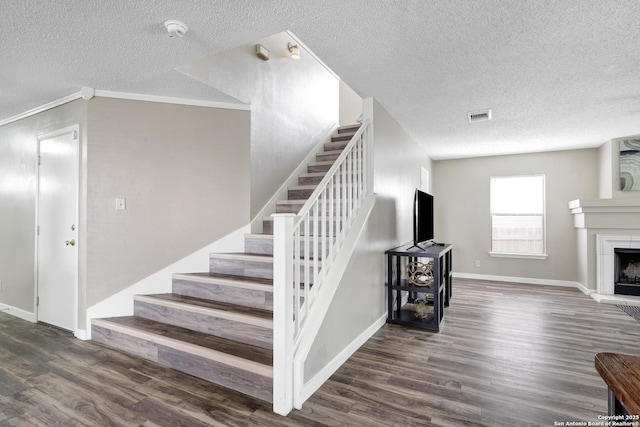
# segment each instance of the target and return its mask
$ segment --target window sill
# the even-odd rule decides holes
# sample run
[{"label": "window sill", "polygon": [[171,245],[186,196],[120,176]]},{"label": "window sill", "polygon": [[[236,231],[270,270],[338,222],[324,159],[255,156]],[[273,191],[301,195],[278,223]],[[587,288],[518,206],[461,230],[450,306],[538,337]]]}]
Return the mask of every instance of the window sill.
[{"label": "window sill", "polygon": [[518,253],[498,252],[488,252],[491,257],[509,258],[532,259],[547,259],[549,255],[545,254],[530,254]]}]

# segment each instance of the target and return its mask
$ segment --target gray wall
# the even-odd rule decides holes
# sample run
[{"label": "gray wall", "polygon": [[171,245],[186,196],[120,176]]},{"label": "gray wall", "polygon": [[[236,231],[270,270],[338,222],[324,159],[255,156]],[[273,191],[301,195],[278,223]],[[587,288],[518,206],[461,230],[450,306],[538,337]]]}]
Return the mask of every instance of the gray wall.
[{"label": "gray wall", "polygon": [[287,47],[287,42],[298,43],[286,33],[280,33],[258,41],[270,50],[270,61],[263,61],[256,56],[254,44],[247,45],[179,67],[180,71],[209,85],[251,106],[251,215],[256,215],[325,133],[338,123],[339,105],[339,79],[307,51],[301,47],[301,58],[297,61],[290,59]]},{"label": "gray wall", "polygon": [[[89,103],[88,198],[87,214],[88,218],[87,279],[86,307],[94,304],[248,223],[249,219],[249,135],[250,117],[247,111],[230,110],[94,97]],[[116,196],[126,197],[126,212],[115,212]]]},{"label": "gray wall", "polygon": [[30,313],[34,313],[35,264],[36,180],[37,137],[75,124],[80,124],[81,135],[86,127],[86,101],[77,100],[36,115],[0,127],[0,278],[2,285],[0,292],[0,303]]},{"label": "gray wall", "polygon": [[305,365],[305,381],[309,380],[368,328],[386,313],[385,251],[412,239],[412,212],[414,189],[420,186],[421,167],[432,170],[431,160],[423,148],[414,141],[386,111],[381,105],[374,101],[373,105],[374,125],[374,191],[377,195],[377,200],[363,233],[315,341]]},{"label": "gray wall", "polygon": [[[38,136],[79,123],[83,157],[81,185],[79,243],[79,324],[84,324],[86,308],[110,296],[179,259],[247,224],[249,220],[250,112],[103,98],[94,98],[90,101],[78,100],[19,121],[0,127],[0,278],[2,282],[0,304],[34,314],[35,261],[36,153]],[[115,212],[115,196],[127,197],[127,211]]]},{"label": "gray wall", "polygon": [[[568,281],[579,281],[576,233],[568,206],[568,201],[580,198],[595,198],[598,194],[599,184],[598,167],[598,149],[585,149],[520,155],[477,158],[434,162],[435,233],[436,240],[454,244],[454,271],[459,273]],[[491,245],[490,229],[489,178],[494,176],[523,175],[521,174],[544,174],[546,187],[546,233],[548,258],[544,260],[490,257],[488,253]],[[475,259],[480,261],[480,268],[475,268]]]}]

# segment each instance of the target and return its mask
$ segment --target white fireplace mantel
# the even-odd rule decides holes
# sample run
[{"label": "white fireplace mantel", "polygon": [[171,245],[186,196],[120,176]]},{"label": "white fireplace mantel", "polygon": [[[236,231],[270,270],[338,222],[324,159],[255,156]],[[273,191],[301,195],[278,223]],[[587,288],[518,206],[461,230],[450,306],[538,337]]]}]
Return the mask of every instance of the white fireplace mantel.
[{"label": "white fireplace mantel", "polygon": [[630,198],[606,199],[595,199],[591,200],[583,199],[577,199],[569,202],[569,208],[574,217],[574,228],[605,229],[638,229],[640,235],[640,198]]}]

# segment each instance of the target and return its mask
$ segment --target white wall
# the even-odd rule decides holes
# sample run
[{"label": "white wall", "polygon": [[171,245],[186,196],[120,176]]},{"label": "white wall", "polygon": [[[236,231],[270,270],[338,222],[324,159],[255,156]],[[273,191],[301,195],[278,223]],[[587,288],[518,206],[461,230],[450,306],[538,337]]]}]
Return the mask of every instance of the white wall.
[{"label": "white wall", "polygon": [[[454,244],[454,271],[458,273],[578,282],[580,278],[578,273],[577,240],[572,217],[568,208],[568,201],[580,198],[595,198],[598,193],[598,149],[589,149],[529,154],[440,161],[434,162],[433,186],[436,210],[435,215],[435,240]],[[494,176],[523,175],[521,174],[544,174],[546,187],[546,233],[548,258],[544,260],[490,257],[491,236],[489,197],[489,178]],[[480,268],[475,267],[475,260],[480,260]]]},{"label": "white wall", "polygon": [[362,114],[362,98],[348,85],[342,80],[340,80],[339,85],[339,122],[341,126],[353,124],[357,123]]},{"label": "white wall", "polygon": [[415,189],[420,186],[421,166],[431,171],[432,163],[424,148],[417,144],[387,112],[381,105],[373,101],[374,129],[374,191],[377,195],[377,200],[368,222],[335,296],[330,309],[322,325],[305,365],[305,381],[309,380],[365,331],[386,314],[386,300],[385,251],[412,239],[413,197]]},{"label": "white wall", "polygon": [[[612,142],[610,141],[602,145],[598,150],[598,157],[599,161],[598,165],[599,179],[599,198],[606,199],[611,199],[613,196],[614,187],[613,172],[613,163]],[[617,182],[619,187],[619,179]]]},{"label": "white wall", "polygon": [[291,60],[286,45],[299,43],[288,33],[284,32],[256,41],[270,50],[270,61],[263,61],[255,55],[255,44],[250,44],[179,67],[180,71],[209,85],[251,106],[251,217],[257,214],[280,186],[311,150],[319,139],[338,123],[339,105],[339,79],[308,51],[300,46],[301,59]]},{"label": "white wall", "polygon": [[34,314],[35,265],[36,175],[37,137],[79,123],[81,135],[86,128],[86,101],[77,100],[33,116],[0,127],[0,279],[2,283],[0,291],[0,306],[6,307],[14,314],[19,315],[29,313]]}]

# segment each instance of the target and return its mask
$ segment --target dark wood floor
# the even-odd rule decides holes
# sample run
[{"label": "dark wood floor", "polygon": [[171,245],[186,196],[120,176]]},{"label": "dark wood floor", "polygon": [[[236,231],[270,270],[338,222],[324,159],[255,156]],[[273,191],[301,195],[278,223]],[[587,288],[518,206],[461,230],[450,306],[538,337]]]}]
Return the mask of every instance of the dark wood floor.
[{"label": "dark wood floor", "polygon": [[640,324],[614,306],[601,304],[573,289],[473,281],[456,279],[454,283],[454,300],[447,310],[443,329],[440,334],[386,324],[299,410],[285,418],[272,414],[270,405],[146,361],[118,353],[95,344],[74,339],[70,334],[42,325],[35,325],[0,313],[0,426],[51,426],[55,425],[120,426],[337,426],[553,426],[555,421],[598,421],[597,417],[606,413],[606,387],[594,368],[594,354],[606,351],[640,354]]}]

